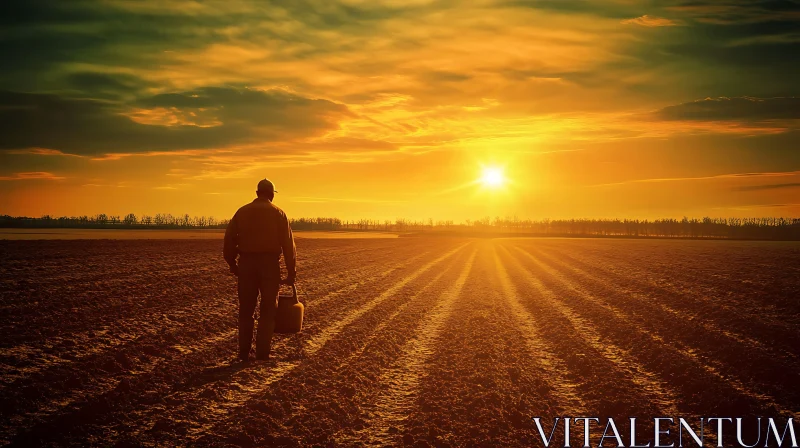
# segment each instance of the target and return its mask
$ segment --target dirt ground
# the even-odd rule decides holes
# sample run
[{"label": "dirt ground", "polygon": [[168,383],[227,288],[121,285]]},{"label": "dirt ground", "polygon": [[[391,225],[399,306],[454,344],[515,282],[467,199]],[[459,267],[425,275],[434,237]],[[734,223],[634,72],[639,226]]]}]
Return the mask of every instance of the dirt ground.
[{"label": "dirt ground", "polygon": [[153,446],[542,446],[531,418],[565,416],[638,416],[800,416],[800,244],[715,241],[556,239],[471,240],[450,238],[342,239],[298,239],[298,283],[306,306],[305,327],[301,334],[276,337],[271,361],[243,366],[229,364],[236,350],[236,279],[228,274],[218,239],[0,241],[0,329],[0,443],[21,446],[50,445]]}]

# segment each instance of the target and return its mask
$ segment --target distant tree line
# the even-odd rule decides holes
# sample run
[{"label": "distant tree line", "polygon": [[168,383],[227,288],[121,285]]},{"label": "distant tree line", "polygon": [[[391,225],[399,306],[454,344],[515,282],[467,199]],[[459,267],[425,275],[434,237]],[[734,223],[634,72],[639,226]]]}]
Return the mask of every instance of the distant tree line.
[{"label": "distant tree line", "polygon": [[228,220],[219,220],[213,217],[184,215],[176,216],[169,214],[143,215],[139,217],[131,213],[124,216],[99,214],[93,216],[53,217],[49,215],[45,215],[39,218],[23,217],[14,217],[6,215],[0,215],[0,227],[11,228],[109,228],[126,229],[149,228],[167,229],[184,228],[223,228],[227,226]]},{"label": "distant tree line", "polygon": [[[291,219],[290,224],[294,230],[343,231],[376,231],[410,233],[425,233],[492,236],[507,235],[629,237],[780,240],[800,240],[800,218],[745,218],[659,219],[653,220],[619,219],[522,220],[515,218],[484,218],[457,224],[452,221],[435,221],[431,219],[420,221],[402,219],[390,220],[375,220],[365,219],[349,221],[336,218],[319,217]],[[90,228],[113,229],[224,229],[228,223],[228,219],[217,219],[211,216],[199,216],[162,214],[137,216],[133,213],[122,216],[99,214],[92,216],[64,217],[43,216],[39,218],[0,215],[0,227],[9,228]]]},{"label": "distant tree line", "polygon": [[757,218],[715,218],[705,217],[701,219],[685,217],[681,219],[672,218],[651,220],[627,219],[597,219],[541,220],[493,219],[485,218],[475,222],[467,222],[467,226],[491,232],[518,233],[557,236],[647,237],[678,238],[785,240],[800,240],[800,219],[775,217]]}]

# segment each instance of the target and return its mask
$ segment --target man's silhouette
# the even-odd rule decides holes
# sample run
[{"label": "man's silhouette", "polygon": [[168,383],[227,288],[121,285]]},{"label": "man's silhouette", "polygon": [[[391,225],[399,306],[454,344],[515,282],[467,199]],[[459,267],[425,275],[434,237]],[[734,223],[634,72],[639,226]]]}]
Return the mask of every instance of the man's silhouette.
[{"label": "man's silhouette", "polygon": [[[258,328],[256,338],[256,359],[264,360],[269,358],[280,284],[294,284],[296,275],[296,255],[292,232],[286,214],[271,202],[276,192],[273,183],[266,178],[258,182],[257,197],[254,201],[241,207],[230,221],[225,232],[223,253],[232,273],[238,277],[239,317],[239,348],[238,359],[243,362],[248,362],[252,344],[254,325],[254,312],[260,291],[261,297]],[[282,252],[288,272],[287,278],[282,281],[280,277],[280,256]]]}]

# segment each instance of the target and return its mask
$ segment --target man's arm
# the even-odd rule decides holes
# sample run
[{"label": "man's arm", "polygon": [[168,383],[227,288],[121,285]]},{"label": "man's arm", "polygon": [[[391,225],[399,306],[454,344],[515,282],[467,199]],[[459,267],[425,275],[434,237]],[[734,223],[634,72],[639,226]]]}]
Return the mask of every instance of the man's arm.
[{"label": "man's arm", "polygon": [[236,215],[234,215],[227,225],[224,238],[223,253],[224,258],[231,268],[231,272],[235,273],[236,265],[237,267],[236,260],[238,253],[238,232]]},{"label": "man's arm", "polygon": [[286,283],[294,284],[296,276],[296,247],[293,238],[293,234],[288,219],[285,215],[281,215],[284,222],[280,224],[284,231],[281,240],[281,246],[288,274],[286,281]]}]

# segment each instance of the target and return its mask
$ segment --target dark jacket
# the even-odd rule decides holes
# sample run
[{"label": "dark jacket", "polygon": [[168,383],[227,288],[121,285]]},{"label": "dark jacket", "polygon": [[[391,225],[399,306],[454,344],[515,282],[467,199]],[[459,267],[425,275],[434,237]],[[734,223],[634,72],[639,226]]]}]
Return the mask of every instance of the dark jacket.
[{"label": "dark jacket", "polygon": [[290,276],[294,276],[296,272],[296,251],[292,231],[285,213],[268,199],[257,198],[252,202],[245,205],[238,210],[230,221],[225,231],[223,254],[226,261],[231,266],[235,265],[237,255],[243,253],[268,253],[275,254],[277,258],[283,253],[287,269]]}]

